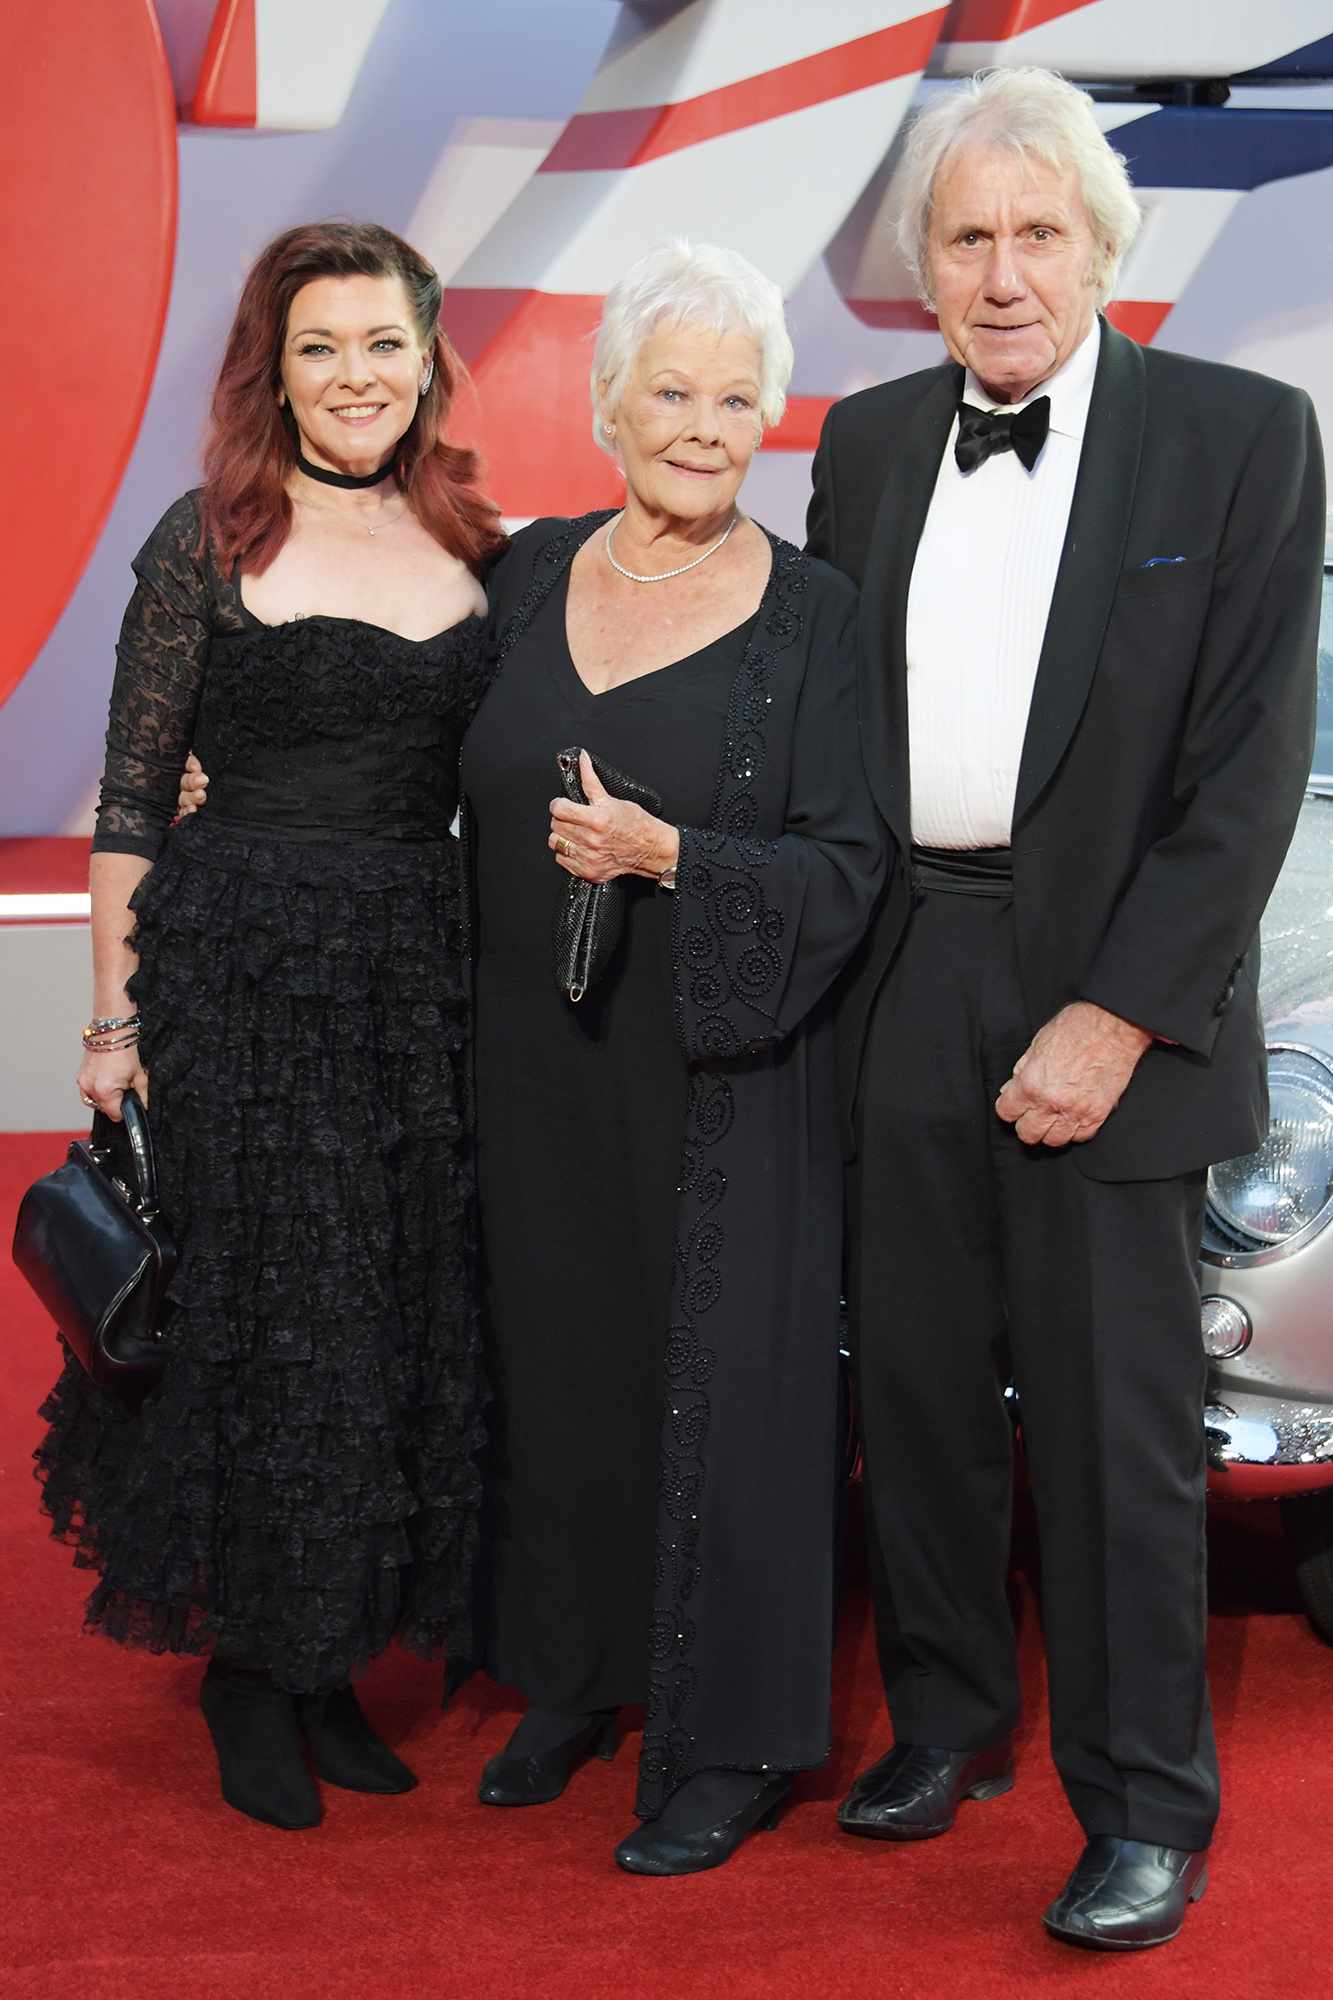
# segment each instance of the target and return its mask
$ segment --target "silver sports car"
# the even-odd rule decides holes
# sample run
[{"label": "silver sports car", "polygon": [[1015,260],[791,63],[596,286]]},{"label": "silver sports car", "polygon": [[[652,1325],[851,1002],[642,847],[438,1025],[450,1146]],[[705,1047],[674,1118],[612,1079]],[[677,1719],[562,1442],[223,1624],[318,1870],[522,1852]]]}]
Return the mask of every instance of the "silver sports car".
[{"label": "silver sports car", "polygon": [[1233,1498],[1278,1497],[1295,1552],[1306,1609],[1319,1634],[1333,1645],[1333,1084],[1333,547],[1326,556],[1318,670],[1318,719],[1314,765],[1293,844],[1262,924],[1261,998],[1266,1026],[1271,1110],[1267,1140],[1255,1153],[1222,1163],[1210,1172],[1201,1270],[1203,1342],[1211,1363],[1206,1418],[1212,1491]]}]

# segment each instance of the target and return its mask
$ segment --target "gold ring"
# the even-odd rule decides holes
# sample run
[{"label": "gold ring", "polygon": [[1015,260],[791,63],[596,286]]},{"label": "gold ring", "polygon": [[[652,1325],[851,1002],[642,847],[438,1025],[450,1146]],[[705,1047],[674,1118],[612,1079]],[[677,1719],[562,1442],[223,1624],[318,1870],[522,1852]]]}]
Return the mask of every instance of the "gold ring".
[{"label": "gold ring", "polygon": [[563,856],[568,857],[573,853],[573,844],[569,839],[563,836],[557,836],[557,846],[559,851]]}]

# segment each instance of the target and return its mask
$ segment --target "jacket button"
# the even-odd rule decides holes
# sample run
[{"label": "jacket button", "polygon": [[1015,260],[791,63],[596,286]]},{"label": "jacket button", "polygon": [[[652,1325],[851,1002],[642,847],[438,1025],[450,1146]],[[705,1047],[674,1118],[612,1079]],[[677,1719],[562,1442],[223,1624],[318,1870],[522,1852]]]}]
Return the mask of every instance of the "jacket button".
[{"label": "jacket button", "polygon": [[1233,998],[1235,987],[1234,978],[1229,978],[1225,987],[1215,1007],[1215,1015],[1220,1017],[1225,1011]]}]

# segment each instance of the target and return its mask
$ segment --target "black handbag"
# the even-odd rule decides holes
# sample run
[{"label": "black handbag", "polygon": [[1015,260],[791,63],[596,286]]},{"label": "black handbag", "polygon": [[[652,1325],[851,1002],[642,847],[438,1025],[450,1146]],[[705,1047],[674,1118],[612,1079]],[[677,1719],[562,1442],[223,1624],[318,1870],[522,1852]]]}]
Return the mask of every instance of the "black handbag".
[{"label": "black handbag", "polygon": [[[618,941],[624,920],[625,885],[622,877],[598,885],[572,877],[557,905],[554,933],[554,960],[557,985],[571,1002],[579,1002],[604,969]],[[636,804],[654,816],[661,813],[661,800],[655,792],[588,753],[597,777],[609,794]],[[574,803],[587,804],[579,771],[580,748],[576,746],[559,752],[556,759],[563,791]]]},{"label": "black handbag", "polygon": [[143,1391],[160,1375],[165,1359],[161,1328],[166,1290],[178,1260],[175,1245],[159,1213],[154,1156],[146,1115],[137,1094],[127,1089],[122,1100],[122,1125],[95,1112],[90,1139],[71,1143],[65,1163],[30,1187],[19,1206],[13,1245],[13,1261],[42,1302],[71,1351],[96,1383],[119,1391]]}]

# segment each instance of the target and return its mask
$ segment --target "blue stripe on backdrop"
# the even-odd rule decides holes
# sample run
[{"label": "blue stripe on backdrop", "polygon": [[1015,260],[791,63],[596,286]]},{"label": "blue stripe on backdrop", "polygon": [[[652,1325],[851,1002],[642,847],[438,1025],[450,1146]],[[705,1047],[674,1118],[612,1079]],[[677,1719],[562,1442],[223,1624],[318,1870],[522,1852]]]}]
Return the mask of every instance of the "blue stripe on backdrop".
[{"label": "blue stripe on backdrop", "polygon": [[1250,191],[1267,184],[1333,166],[1333,111],[1244,109],[1231,107],[1169,107],[1108,131],[1112,144],[1127,158],[1134,181],[1140,186]]},{"label": "blue stripe on backdrop", "polygon": [[1279,58],[1260,68],[1246,73],[1246,78],[1274,78],[1333,79],[1333,33]]}]

